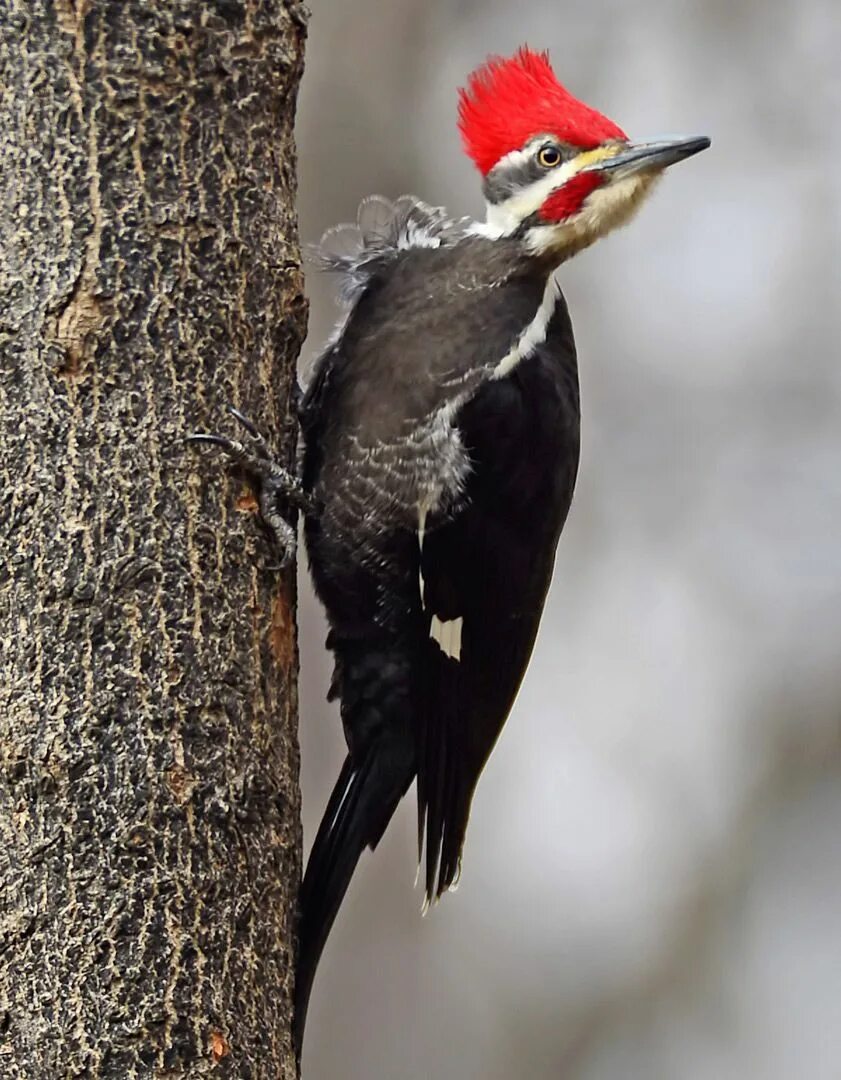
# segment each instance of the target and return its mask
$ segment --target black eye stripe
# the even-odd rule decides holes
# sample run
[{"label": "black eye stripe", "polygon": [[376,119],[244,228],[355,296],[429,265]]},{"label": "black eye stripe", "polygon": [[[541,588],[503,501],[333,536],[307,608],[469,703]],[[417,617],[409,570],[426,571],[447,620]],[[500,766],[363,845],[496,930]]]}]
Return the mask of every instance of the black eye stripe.
[{"label": "black eye stripe", "polygon": [[[547,133],[537,138],[530,140],[512,160],[501,160],[486,176],[483,183],[483,192],[487,201],[492,205],[501,203],[549,174],[574,156],[578,151],[573,147],[561,142]],[[556,150],[560,156],[559,161],[551,165],[542,165],[537,158],[541,150],[550,146]]]}]

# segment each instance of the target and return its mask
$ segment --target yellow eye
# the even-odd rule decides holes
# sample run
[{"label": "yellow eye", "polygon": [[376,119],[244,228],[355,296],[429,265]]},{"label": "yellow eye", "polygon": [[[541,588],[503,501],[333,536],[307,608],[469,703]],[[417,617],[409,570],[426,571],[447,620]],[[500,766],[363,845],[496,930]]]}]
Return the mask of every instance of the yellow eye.
[{"label": "yellow eye", "polygon": [[542,167],[549,168],[557,167],[562,162],[562,156],[560,150],[551,143],[542,147],[539,151],[537,157],[538,162]]}]

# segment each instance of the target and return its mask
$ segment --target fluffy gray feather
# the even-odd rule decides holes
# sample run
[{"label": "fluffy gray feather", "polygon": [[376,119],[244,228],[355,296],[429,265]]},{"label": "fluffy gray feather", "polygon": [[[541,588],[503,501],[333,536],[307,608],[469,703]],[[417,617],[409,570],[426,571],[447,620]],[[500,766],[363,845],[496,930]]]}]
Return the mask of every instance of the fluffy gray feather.
[{"label": "fluffy gray feather", "polygon": [[393,201],[383,196],[373,194],[359,204],[356,223],[341,224],[326,230],[319,243],[308,248],[309,259],[319,270],[342,274],[341,295],[345,303],[352,304],[364,290],[371,278],[402,251],[417,247],[436,247],[457,242],[465,236],[470,219],[455,220],[449,217],[444,208],[430,206],[412,195],[404,195]]}]

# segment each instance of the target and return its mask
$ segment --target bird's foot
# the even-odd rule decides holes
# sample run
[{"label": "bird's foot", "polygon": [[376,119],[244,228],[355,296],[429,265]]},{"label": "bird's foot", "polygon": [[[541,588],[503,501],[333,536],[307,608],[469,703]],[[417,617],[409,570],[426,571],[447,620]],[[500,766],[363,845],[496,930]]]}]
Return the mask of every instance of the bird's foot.
[{"label": "bird's foot", "polygon": [[227,405],[228,411],[246,431],[247,442],[214,434],[196,433],[186,437],[186,443],[193,445],[202,444],[218,446],[255,481],[261,518],[272,535],[281,555],[281,566],[286,566],[295,554],[297,537],[296,530],[280,510],[280,505],[285,502],[296,510],[301,510],[307,515],[315,510],[315,501],[304,489],[299,478],[277,462],[266,440],[252,422],[233,406]]}]

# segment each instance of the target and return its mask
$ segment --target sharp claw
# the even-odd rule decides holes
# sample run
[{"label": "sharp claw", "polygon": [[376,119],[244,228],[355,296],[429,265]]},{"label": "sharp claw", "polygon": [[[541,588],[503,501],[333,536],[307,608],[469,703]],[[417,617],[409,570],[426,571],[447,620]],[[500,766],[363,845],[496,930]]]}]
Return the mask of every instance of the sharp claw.
[{"label": "sharp claw", "polygon": [[226,450],[231,450],[231,440],[221,436],[207,433],[192,433],[185,437],[184,441],[189,444],[205,444],[216,445]]},{"label": "sharp claw", "polygon": [[263,437],[252,421],[233,405],[229,403],[226,407],[228,412],[238,421],[255,440],[264,446],[265,442]]},{"label": "sharp claw", "polygon": [[246,446],[237,440],[214,434],[199,432],[191,434],[184,439],[187,444],[213,445],[222,449],[259,484],[257,492],[261,518],[271,534],[280,555],[279,569],[287,567],[293,562],[296,549],[296,532],[283,515],[278,512],[276,499],[287,499],[296,508],[311,512],[312,498],[302,490],[299,479],[277,464],[265,439],[252,422],[232,405],[227,404],[227,412],[245,428],[254,445]]}]

